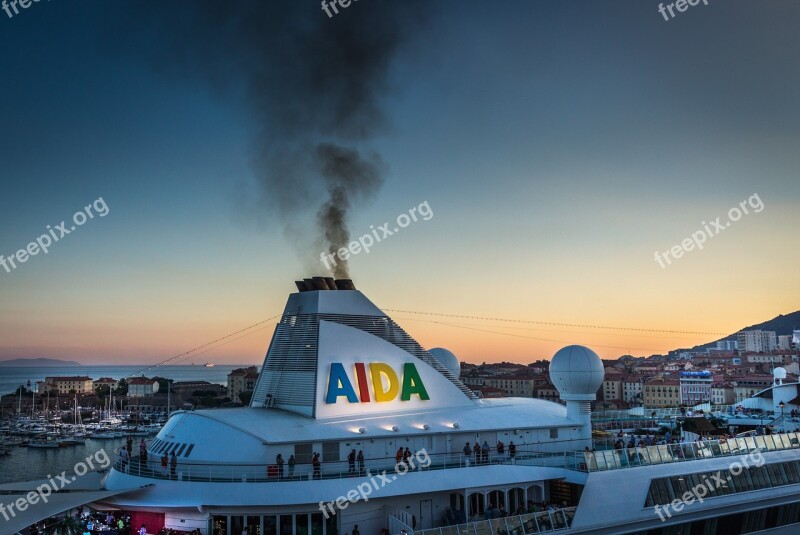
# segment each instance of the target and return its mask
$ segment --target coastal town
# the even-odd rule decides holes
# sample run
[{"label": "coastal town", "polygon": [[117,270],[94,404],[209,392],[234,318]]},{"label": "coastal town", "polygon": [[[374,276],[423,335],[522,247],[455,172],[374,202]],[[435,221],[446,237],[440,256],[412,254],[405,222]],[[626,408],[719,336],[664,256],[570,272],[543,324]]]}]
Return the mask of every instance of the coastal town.
[{"label": "coastal town", "polygon": [[[781,367],[787,371],[787,382],[797,381],[800,370],[800,330],[794,330],[791,335],[777,335],[775,331],[751,330],[737,333],[736,339],[717,342],[714,347],[696,351],[675,351],[668,354],[643,357],[624,355],[615,360],[603,359],[605,378],[597,394],[594,410],[628,409],[634,407],[657,408],[691,406],[700,404],[733,405],[756,394],[772,385],[774,368]],[[526,365],[505,362],[476,365],[462,362],[462,381],[485,398],[508,397],[531,397],[559,402],[558,391],[549,379],[548,371],[549,361],[542,360]]]},{"label": "coastal town", "polygon": [[[736,339],[718,342],[712,347],[694,351],[673,351],[668,354],[637,357],[629,355],[603,360],[605,377],[592,410],[618,410],[636,407],[652,408],[685,407],[703,404],[730,406],[754,395],[772,385],[774,368],[786,369],[787,381],[796,381],[800,375],[800,329],[789,335],[778,335],[775,331],[749,330],[736,333]],[[2,397],[4,414],[56,407],[58,402],[71,408],[75,397],[81,407],[107,407],[144,414],[167,413],[180,409],[248,406],[260,374],[257,365],[233,369],[227,376],[227,385],[221,385],[205,381],[175,381],[161,377],[93,378],[85,376],[49,377]],[[461,362],[461,380],[477,395],[484,398],[527,397],[559,402],[559,395],[548,374],[549,360],[541,360],[528,364],[506,362],[477,364]]]}]

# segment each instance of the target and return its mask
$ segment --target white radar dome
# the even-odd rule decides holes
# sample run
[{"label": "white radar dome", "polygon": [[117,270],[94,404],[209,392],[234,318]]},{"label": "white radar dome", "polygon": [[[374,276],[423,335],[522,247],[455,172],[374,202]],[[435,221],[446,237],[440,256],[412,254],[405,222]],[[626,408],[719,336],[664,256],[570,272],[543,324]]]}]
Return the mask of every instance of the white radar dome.
[{"label": "white radar dome", "polygon": [[552,383],[558,390],[562,400],[595,400],[597,392],[604,380],[604,369],[602,361],[596,353],[588,348],[578,345],[571,345],[561,349],[555,354],[550,363],[549,372]]},{"label": "white radar dome", "polygon": [[785,369],[781,367],[776,367],[773,372],[774,378],[777,379],[786,379],[787,373]]},{"label": "white radar dome", "polygon": [[461,372],[460,363],[455,355],[449,350],[442,348],[433,348],[427,351],[441,364],[445,366],[456,378],[459,378]]}]

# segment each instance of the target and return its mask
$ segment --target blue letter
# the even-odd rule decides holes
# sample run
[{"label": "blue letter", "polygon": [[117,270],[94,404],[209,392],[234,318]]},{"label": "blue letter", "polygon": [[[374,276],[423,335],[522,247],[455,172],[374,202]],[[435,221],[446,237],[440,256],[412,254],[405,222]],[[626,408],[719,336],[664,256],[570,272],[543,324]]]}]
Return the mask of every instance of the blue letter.
[{"label": "blue letter", "polygon": [[346,396],[349,403],[358,403],[359,401],[344,369],[342,363],[331,363],[331,367],[329,377],[329,381],[326,398],[326,403],[331,404],[335,404],[339,396]]}]

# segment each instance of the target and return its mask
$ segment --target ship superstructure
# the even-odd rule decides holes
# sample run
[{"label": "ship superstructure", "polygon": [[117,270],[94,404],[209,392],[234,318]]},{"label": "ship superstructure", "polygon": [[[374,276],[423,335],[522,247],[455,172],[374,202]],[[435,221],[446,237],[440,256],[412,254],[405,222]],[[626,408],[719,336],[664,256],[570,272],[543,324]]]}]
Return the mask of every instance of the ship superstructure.
[{"label": "ship superstructure", "polygon": [[[198,528],[202,534],[301,535],[393,534],[398,535],[526,534],[553,531],[568,533],[735,533],[790,526],[800,519],[800,437],[790,432],[762,441],[708,441],[702,444],[637,446],[626,450],[592,451],[590,406],[603,379],[603,364],[595,353],[582,346],[567,346],[551,360],[550,376],[566,405],[532,398],[480,399],[459,378],[459,364],[447,350],[426,350],[348,281],[316,278],[297,282],[298,292],[291,294],[273,336],[249,408],[175,412],[149,447],[147,463],[118,457],[104,484],[107,491],[123,493],[102,500],[102,506],[127,510],[134,520],[187,532]],[[683,506],[674,503],[711,474],[723,473],[748,455],[753,466],[725,481],[725,487]],[[718,531],[735,524],[740,531]]]}]

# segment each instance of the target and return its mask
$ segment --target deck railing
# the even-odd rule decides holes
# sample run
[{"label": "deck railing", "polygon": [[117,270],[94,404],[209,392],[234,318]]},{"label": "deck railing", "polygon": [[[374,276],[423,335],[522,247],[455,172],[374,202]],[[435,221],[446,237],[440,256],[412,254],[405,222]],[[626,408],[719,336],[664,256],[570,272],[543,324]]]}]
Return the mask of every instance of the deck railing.
[{"label": "deck railing", "polygon": [[657,464],[670,463],[746,454],[756,451],[773,451],[800,448],[800,433],[780,433],[776,434],[712,440],[702,440],[695,442],[687,442],[589,452],[582,453],[582,469],[588,471],[601,471]]},{"label": "deck railing", "polygon": [[174,469],[169,462],[164,468],[159,458],[151,456],[145,462],[138,456],[125,460],[119,455],[119,449],[115,450],[113,468],[117,471],[132,475],[155,479],[206,482],[278,482],[344,478],[373,476],[382,472],[402,474],[411,471],[425,471],[458,468],[477,468],[500,465],[543,466],[585,471],[583,453],[571,451],[552,453],[536,451],[542,444],[517,445],[516,455],[512,458],[506,449],[504,455],[493,451],[485,457],[466,456],[462,453],[423,454],[422,450],[411,456],[407,462],[396,463],[394,457],[388,457],[365,459],[363,465],[357,462],[350,468],[348,462],[321,462],[318,471],[310,464],[297,464],[292,471],[287,465],[280,469],[277,464],[261,463],[197,463],[178,460]]},{"label": "deck railing", "polygon": [[528,535],[567,529],[571,527],[576,508],[570,508],[556,509],[533,513],[498,518],[423,530],[418,530],[408,533],[408,535]]}]

